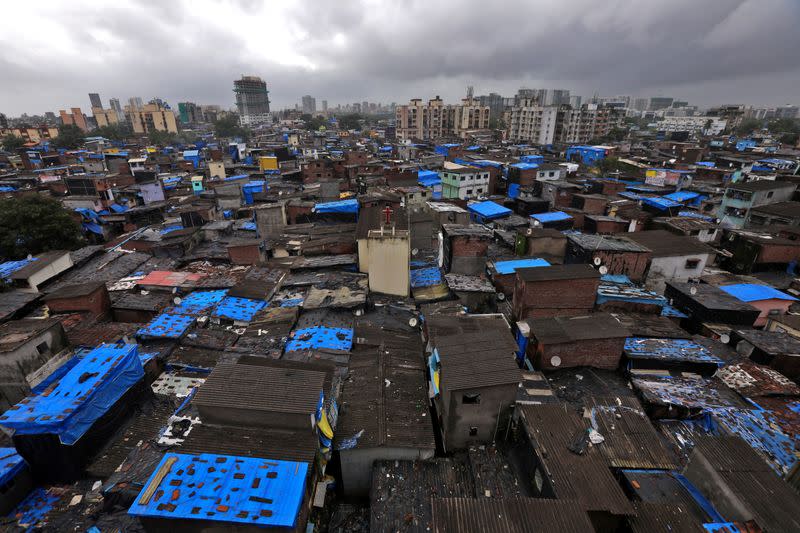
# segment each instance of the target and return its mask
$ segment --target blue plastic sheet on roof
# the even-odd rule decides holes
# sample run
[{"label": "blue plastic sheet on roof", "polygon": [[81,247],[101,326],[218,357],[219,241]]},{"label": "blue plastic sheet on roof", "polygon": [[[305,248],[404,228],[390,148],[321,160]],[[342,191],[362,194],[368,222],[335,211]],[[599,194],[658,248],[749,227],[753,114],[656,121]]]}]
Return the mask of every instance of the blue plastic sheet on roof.
[{"label": "blue plastic sheet on roof", "polygon": [[468,151],[477,151],[481,149],[481,146],[479,145],[472,145],[468,147],[465,149]]},{"label": "blue plastic sheet on roof", "polygon": [[428,267],[426,268],[422,268],[410,271],[410,283],[412,288],[417,288],[428,287],[442,284],[443,282],[441,271],[438,267]]},{"label": "blue plastic sheet on roof", "polygon": [[4,280],[9,278],[13,273],[21,269],[26,266],[32,262],[37,260],[37,258],[32,258],[15,261],[8,261],[0,264],[0,279]]},{"label": "blue plastic sheet on roof", "polygon": [[185,150],[183,153],[183,157],[186,158],[190,158],[199,157],[199,151],[197,150]]},{"label": "blue plastic sheet on roof", "polygon": [[249,222],[245,222],[240,226],[240,230],[249,231],[256,231],[257,227],[256,223],[252,221],[247,221]]},{"label": "blue plastic sheet on roof", "polygon": [[87,208],[75,208],[75,211],[81,214],[84,219],[91,220],[99,222],[99,214],[94,211]]},{"label": "blue plastic sheet on roof", "polygon": [[669,305],[664,305],[661,312],[661,316],[665,317],[680,318],[688,318],[688,315],[673,307]]},{"label": "blue plastic sheet on roof", "polygon": [[677,202],[683,203],[688,201],[693,200],[701,196],[700,193],[688,191],[678,191],[662,196],[663,198]]},{"label": "blue plastic sheet on roof", "polygon": [[641,199],[643,205],[647,205],[656,208],[660,210],[666,210],[671,208],[684,207],[681,203],[670,200],[671,199],[656,197],[646,197]]},{"label": "blue plastic sheet on roof", "polygon": [[232,218],[233,214],[233,211],[231,210],[224,210],[223,212],[223,216],[225,219],[229,219]]},{"label": "blue plastic sheet on roof", "polygon": [[565,212],[559,211],[555,211],[553,212],[539,213],[531,215],[529,217],[542,223],[552,222],[566,220],[573,218]]},{"label": "blue plastic sheet on roof", "polygon": [[97,224],[89,222],[83,222],[81,227],[85,230],[103,236],[103,230],[101,226]]},{"label": "blue plastic sheet on roof", "polygon": [[517,183],[511,183],[513,184],[509,184],[507,193],[508,197],[513,199],[519,197],[520,193],[520,185]]},{"label": "blue plastic sheet on roof", "polygon": [[[209,521],[252,525],[267,527],[294,527],[304,497],[306,479],[309,467],[307,463],[237,456],[206,454],[196,455],[173,453],[166,453],[129,510],[129,514],[142,517]],[[141,494],[156,489],[146,503],[142,503]],[[167,474],[158,480],[158,472],[169,463],[173,463],[167,469]]]},{"label": "blue plastic sheet on roof", "polygon": [[224,299],[228,292],[225,288],[224,290],[211,290],[195,291],[181,298],[181,302],[176,306],[169,309],[169,313],[184,315],[195,315],[204,314]]},{"label": "blue plastic sheet on roof", "polygon": [[302,305],[305,299],[301,297],[296,298],[288,298],[281,301],[280,307],[298,307]]},{"label": "blue plastic sheet on roof", "polygon": [[152,319],[145,327],[141,328],[137,331],[137,336],[145,338],[181,338],[193,323],[195,318],[188,315],[166,313],[162,313]]},{"label": "blue plastic sheet on roof", "polygon": [[26,398],[25,402],[13,406],[0,417],[0,425],[21,435],[40,434],[57,434],[62,444],[72,445],[134,385],[144,377],[144,371],[137,353],[137,345],[133,344],[101,345],[85,356],[68,372],[44,393]]},{"label": "blue plastic sheet on roof", "polygon": [[425,186],[431,186],[441,184],[441,179],[438,172],[430,170],[418,170],[418,184]]},{"label": "blue plastic sheet on roof", "polygon": [[163,235],[167,234],[171,232],[184,229],[182,225],[180,224],[176,224],[178,225],[174,225],[168,226],[160,230],[160,234]]},{"label": "blue plastic sheet on roof", "polygon": [[8,516],[9,519],[16,521],[16,524],[27,531],[35,531],[45,520],[48,514],[52,509],[55,503],[59,501],[61,497],[53,494],[41,487],[37,487],[21,502],[17,506]]},{"label": "blue plastic sheet on roof", "polygon": [[524,259],[503,261],[496,262],[494,266],[497,273],[502,275],[515,273],[517,269],[551,266],[549,262],[540,258],[532,258],[528,259]]},{"label": "blue plastic sheet on roof", "polygon": [[617,194],[620,196],[624,198],[632,200],[637,201],[643,198],[643,196],[631,191],[624,191]]},{"label": "blue plastic sheet on roof", "polygon": [[12,192],[16,190],[16,187],[11,186],[7,185],[2,185],[4,186],[0,186],[0,192]]},{"label": "blue plastic sheet on roof", "polygon": [[526,170],[535,169],[539,167],[538,163],[520,162],[519,163],[515,163],[509,166],[522,170]]},{"label": "blue plastic sheet on roof", "polygon": [[530,155],[526,155],[520,156],[520,161],[524,163],[531,163],[540,164],[544,163],[544,157],[541,155],[528,154]]},{"label": "blue plastic sheet on roof", "polygon": [[348,199],[331,202],[314,204],[314,212],[321,213],[352,213],[357,214],[359,210],[359,204],[357,199]]},{"label": "blue plastic sheet on roof", "polygon": [[12,480],[25,468],[26,464],[24,460],[17,452],[15,448],[11,447],[2,447],[0,450],[0,487]]},{"label": "blue plastic sheet on roof", "polygon": [[714,168],[716,165],[716,163],[712,161],[702,161],[695,163],[696,165],[710,168]]},{"label": "blue plastic sheet on roof", "polygon": [[249,322],[257,312],[266,306],[266,302],[262,300],[226,296],[217,306],[213,314],[214,317],[230,319],[236,321]]},{"label": "blue plastic sheet on roof", "polygon": [[128,207],[119,204],[113,203],[109,206],[111,208],[110,209],[116,213],[122,213],[128,210]]},{"label": "blue plastic sheet on roof", "polygon": [[285,352],[319,349],[325,349],[345,351],[351,351],[353,340],[353,329],[319,326],[314,327],[298,329],[293,332],[285,348]]},{"label": "blue plastic sheet on roof", "polygon": [[711,222],[714,222],[714,217],[702,214],[698,212],[686,210],[678,212],[678,216],[691,218],[695,218]]},{"label": "blue plastic sheet on roof", "polygon": [[513,212],[511,210],[492,201],[486,201],[482,202],[478,202],[472,203],[467,206],[468,210],[482,218],[487,220],[491,220],[508,216]]},{"label": "blue plastic sheet on roof", "polygon": [[757,284],[750,284],[744,283],[742,284],[737,284],[722,286],[718,287],[738,299],[744,302],[749,302],[774,299],[792,301],[797,301],[797,298],[784,293],[770,286]]},{"label": "blue plastic sheet on roof", "polygon": [[166,184],[176,184],[182,181],[182,177],[178,176],[170,176],[172,177],[167,177],[162,179],[162,182]]},{"label": "blue plastic sheet on roof", "polygon": [[634,337],[630,337],[625,340],[624,350],[627,357],[631,359],[654,359],[679,362],[685,361],[691,362],[714,363],[720,365],[724,362],[703,346],[693,341],[685,339],[669,339]]},{"label": "blue plastic sheet on roof", "polygon": [[241,179],[248,178],[250,174],[238,174],[240,175],[229,176],[225,178],[224,177],[224,181],[233,181]]},{"label": "blue plastic sheet on roof", "polygon": [[390,146],[381,146],[379,149],[380,152],[387,153],[392,151],[392,147]]}]

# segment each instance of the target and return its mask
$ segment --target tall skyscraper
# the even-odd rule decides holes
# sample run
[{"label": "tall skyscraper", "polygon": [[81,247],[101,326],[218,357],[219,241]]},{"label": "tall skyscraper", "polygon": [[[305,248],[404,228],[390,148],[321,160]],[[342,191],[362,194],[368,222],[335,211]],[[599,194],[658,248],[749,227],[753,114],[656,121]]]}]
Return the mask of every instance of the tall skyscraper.
[{"label": "tall skyscraper", "polygon": [[88,94],[90,101],[91,107],[94,108],[103,108],[102,103],[100,97],[98,93],[90,93]]},{"label": "tall skyscraper", "polygon": [[126,117],[122,107],[118,98],[113,98],[109,100],[110,108],[116,112],[117,117],[120,122],[126,122]]},{"label": "tall skyscraper", "polygon": [[309,95],[302,96],[302,112],[305,114],[312,114],[316,113],[316,102],[315,98]]},{"label": "tall skyscraper", "polygon": [[326,100],[322,100],[322,111],[323,113],[327,113],[328,107],[328,101]]},{"label": "tall skyscraper", "polygon": [[242,76],[242,78],[234,81],[234,89],[236,104],[240,117],[240,122],[244,125],[248,125],[270,122],[268,92],[266,83],[259,77],[255,76]]},{"label": "tall skyscraper", "polygon": [[132,110],[141,110],[143,106],[143,102],[141,97],[131,97],[129,100],[129,104]]}]

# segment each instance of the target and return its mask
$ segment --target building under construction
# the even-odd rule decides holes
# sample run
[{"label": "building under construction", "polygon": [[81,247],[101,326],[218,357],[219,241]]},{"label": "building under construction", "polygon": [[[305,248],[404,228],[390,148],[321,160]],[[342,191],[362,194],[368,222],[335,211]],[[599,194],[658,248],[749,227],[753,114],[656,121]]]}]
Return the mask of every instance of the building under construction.
[{"label": "building under construction", "polygon": [[250,125],[269,122],[269,101],[268,92],[266,84],[260,77],[254,76],[242,76],[242,78],[234,81],[234,91],[236,95],[236,104],[242,125]]}]

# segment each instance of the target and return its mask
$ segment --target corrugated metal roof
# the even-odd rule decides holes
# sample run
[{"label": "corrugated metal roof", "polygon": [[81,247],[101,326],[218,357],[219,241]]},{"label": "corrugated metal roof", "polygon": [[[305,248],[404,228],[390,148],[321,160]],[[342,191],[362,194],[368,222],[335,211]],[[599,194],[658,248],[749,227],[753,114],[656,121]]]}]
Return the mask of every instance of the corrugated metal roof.
[{"label": "corrugated metal roof", "polygon": [[573,533],[589,533],[595,531],[587,514],[576,509],[577,502],[538,498],[494,499],[486,498],[432,498],[432,514],[433,532],[438,533],[524,533],[535,531],[553,531]]},{"label": "corrugated metal roof", "polygon": [[242,365],[231,363],[220,363],[213,370],[197,393],[193,401],[194,405],[234,409],[282,413],[312,414],[316,411],[324,385],[325,374],[319,371],[281,368],[265,366]]},{"label": "corrugated metal roof", "polygon": [[601,276],[597,270],[586,264],[569,264],[567,265],[557,265],[545,267],[529,268],[521,268],[517,270],[517,274],[524,282],[534,282],[562,280],[593,278],[599,279]]},{"label": "corrugated metal roof", "polygon": [[667,339],[631,337],[626,340],[624,349],[626,356],[630,359],[654,359],[678,362],[693,362],[723,364],[722,360],[700,344],[686,339]]},{"label": "corrugated metal roof", "polygon": [[534,318],[527,320],[531,334],[541,343],[548,345],[580,341],[626,337],[630,336],[630,332],[617,321],[612,315],[605,313],[597,313],[589,316],[571,317],[556,317]]},{"label": "corrugated metal roof", "polygon": [[679,532],[703,531],[703,523],[690,513],[686,506],[673,504],[641,502],[633,503],[637,515],[629,517],[628,522],[632,533],[645,533],[668,532],[672,531]]}]

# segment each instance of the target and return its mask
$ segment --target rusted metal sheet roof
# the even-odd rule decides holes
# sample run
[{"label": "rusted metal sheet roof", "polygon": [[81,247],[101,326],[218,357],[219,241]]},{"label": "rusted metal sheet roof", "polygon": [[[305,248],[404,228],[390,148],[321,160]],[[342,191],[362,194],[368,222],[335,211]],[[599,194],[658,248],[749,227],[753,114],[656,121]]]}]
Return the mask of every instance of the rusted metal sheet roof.
[{"label": "rusted metal sheet roof", "polygon": [[525,533],[535,531],[555,531],[569,533],[589,533],[595,531],[587,514],[576,508],[576,502],[570,501],[536,498],[494,499],[453,498],[432,498],[433,533]]},{"label": "rusted metal sheet roof", "polygon": [[748,359],[736,364],[728,365],[720,369],[717,375],[727,386],[748,397],[754,398],[762,396],[800,396],[800,387],[780,373],[768,367],[756,363]]}]

